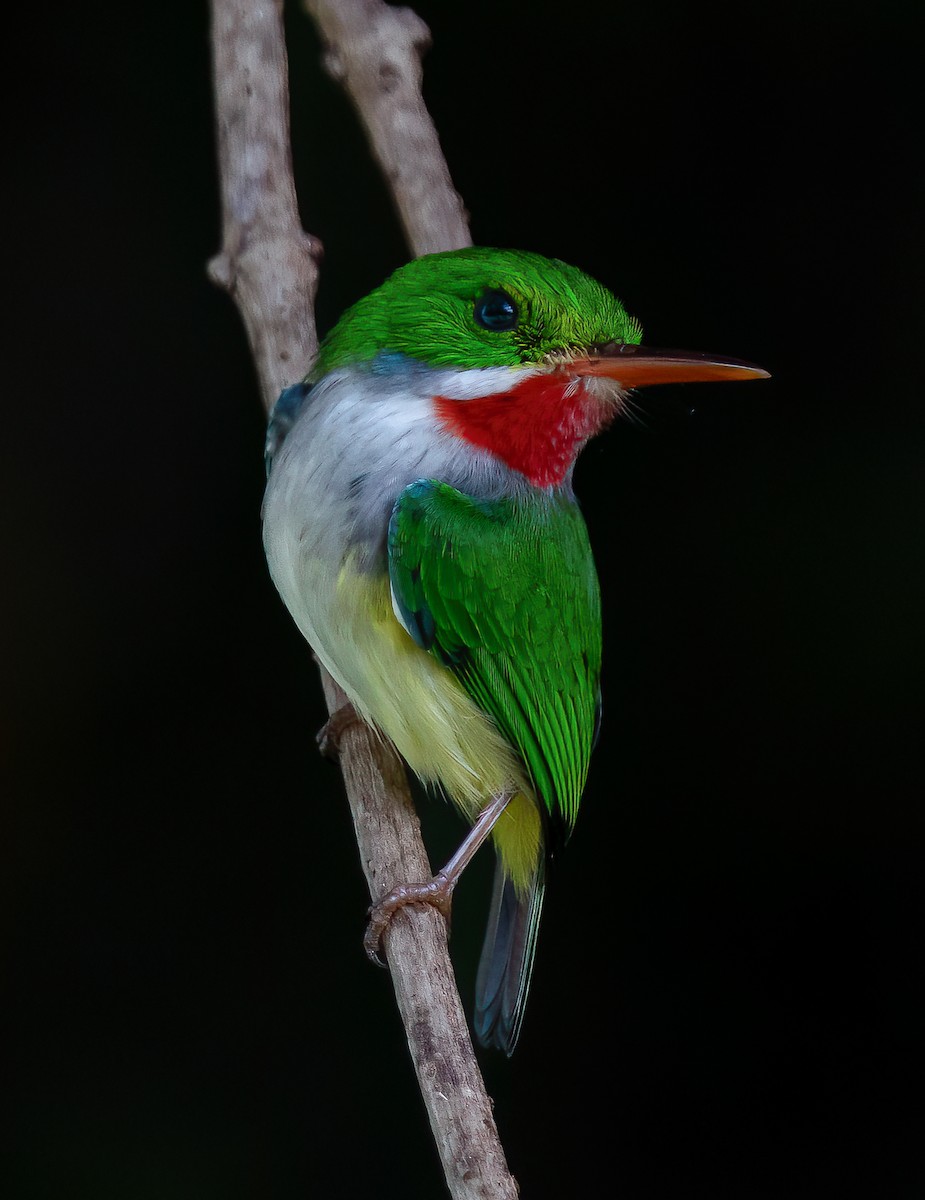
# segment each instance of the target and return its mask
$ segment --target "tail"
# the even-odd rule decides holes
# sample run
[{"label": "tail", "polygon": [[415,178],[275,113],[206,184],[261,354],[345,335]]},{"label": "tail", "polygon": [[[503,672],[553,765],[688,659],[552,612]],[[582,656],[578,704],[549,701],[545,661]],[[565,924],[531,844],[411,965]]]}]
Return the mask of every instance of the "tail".
[{"label": "tail", "polygon": [[519,896],[510,878],[503,872],[500,860],[496,863],[492,901],[486,934],[477,975],[474,1026],[477,1039],[484,1047],[500,1049],[511,1056],[520,1033],[533,965],[545,890],[545,863],[543,854],[527,891]]}]

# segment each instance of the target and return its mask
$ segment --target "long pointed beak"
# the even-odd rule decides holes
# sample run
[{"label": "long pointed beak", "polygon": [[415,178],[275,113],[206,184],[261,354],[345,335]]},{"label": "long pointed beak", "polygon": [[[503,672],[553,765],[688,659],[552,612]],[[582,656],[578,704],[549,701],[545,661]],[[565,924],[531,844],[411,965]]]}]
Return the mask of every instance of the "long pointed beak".
[{"label": "long pointed beak", "polygon": [[657,349],[631,344],[609,343],[591,348],[587,357],[577,359],[564,365],[569,372],[584,376],[602,376],[615,379],[627,389],[654,384],[707,381],[742,381],[769,378],[769,372],[753,364],[729,357],[675,350]]}]

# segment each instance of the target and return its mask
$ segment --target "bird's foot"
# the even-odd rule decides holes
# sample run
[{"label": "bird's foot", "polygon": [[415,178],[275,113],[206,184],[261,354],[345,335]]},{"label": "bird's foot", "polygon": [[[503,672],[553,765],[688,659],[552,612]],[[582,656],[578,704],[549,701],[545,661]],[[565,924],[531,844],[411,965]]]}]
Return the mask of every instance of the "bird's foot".
[{"label": "bird's foot", "polygon": [[335,761],[339,757],[342,734],[353,725],[362,725],[363,721],[356,711],[352,704],[348,701],[335,711],[317,733],[316,740],[320,753],[325,757]]},{"label": "bird's foot", "polygon": [[435,907],[444,917],[449,929],[453,891],[457,880],[440,872],[427,883],[398,885],[369,910],[369,920],[364,937],[364,948],[368,957],[379,966],[386,966],[380,954],[382,936],[396,912],[410,904],[423,903]]}]

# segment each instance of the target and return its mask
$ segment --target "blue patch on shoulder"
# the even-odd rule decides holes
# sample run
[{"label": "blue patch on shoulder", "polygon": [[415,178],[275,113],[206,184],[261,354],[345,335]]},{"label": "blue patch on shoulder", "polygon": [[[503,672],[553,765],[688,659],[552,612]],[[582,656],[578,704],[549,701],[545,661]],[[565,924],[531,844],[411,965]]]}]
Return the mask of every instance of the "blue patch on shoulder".
[{"label": "blue patch on shoulder", "polygon": [[280,394],[270,414],[267,430],[264,455],[267,475],[269,474],[273,459],[299,415],[311,390],[311,385],[301,381],[284,389]]},{"label": "blue patch on shoulder", "polygon": [[[428,498],[434,493],[436,489],[434,481],[426,478],[420,478],[407,485],[403,494],[414,500],[422,500]],[[411,516],[419,516],[418,512],[412,511]]]},{"label": "blue patch on shoulder", "polygon": [[378,352],[369,364],[370,371],[374,374],[388,376],[422,371],[428,369],[425,364],[414,358],[397,351],[382,350]]}]

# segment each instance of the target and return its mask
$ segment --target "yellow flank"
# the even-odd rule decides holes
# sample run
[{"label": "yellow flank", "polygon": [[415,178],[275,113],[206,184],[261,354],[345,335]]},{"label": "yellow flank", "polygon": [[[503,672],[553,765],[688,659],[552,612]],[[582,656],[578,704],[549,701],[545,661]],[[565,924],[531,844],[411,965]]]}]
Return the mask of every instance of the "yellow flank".
[{"label": "yellow flank", "polygon": [[493,836],[505,869],[519,891],[529,888],[540,852],[541,829],[540,816],[519,760],[495,725],[476,705],[452,673],[416,644],[397,619],[393,611],[388,577],[359,571],[349,559],[341,570],[326,614],[330,622],[317,622],[315,645],[320,658],[351,699],[358,713],[390,739],[421,781],[438,784],[471,822],[491,798],[509,789],[517,792],[496,824]]}]

